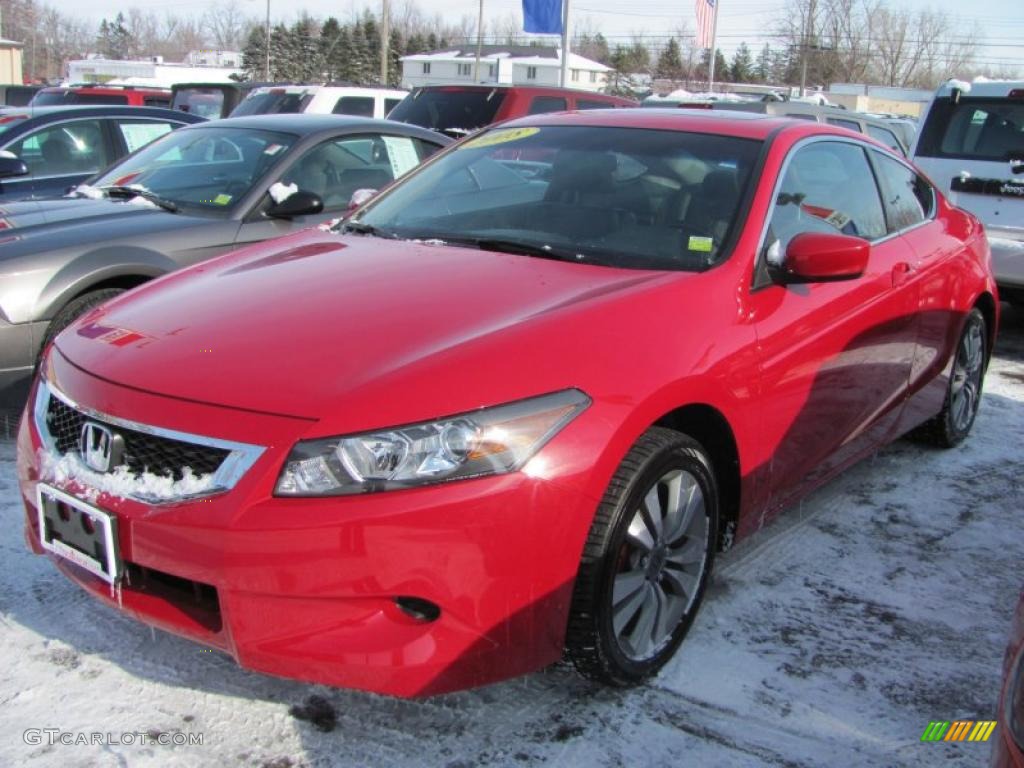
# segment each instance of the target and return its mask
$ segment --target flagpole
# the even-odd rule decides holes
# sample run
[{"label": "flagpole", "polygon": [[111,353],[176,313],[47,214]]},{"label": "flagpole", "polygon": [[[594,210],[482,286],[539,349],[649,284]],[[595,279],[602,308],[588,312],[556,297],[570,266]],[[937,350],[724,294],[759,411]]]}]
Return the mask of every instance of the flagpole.
[{"label": "flagpole", "polygon": [[560,83],[561,87],[566,87],[567,82],[569,50],[569,41],[570,37],[569,28],[569,0],[562,0],[562,30]]},{"label": "flagpole", "polygon": [[709,92],[714,91],[714,86],[716,55],[717,19],[720,0],[715,0],[713,7],[713,18],[712,33],[709,63],[709,75],[708,88]]}]

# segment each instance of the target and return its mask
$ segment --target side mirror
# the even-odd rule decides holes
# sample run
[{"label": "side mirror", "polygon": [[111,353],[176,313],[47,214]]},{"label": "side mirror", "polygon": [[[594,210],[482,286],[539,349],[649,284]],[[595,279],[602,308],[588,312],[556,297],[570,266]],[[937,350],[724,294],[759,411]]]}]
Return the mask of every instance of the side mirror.
[{"label": "side mirror", "polygon": [[803,283],[830,282],[855,279],[862,276],[867,267],[871,244],[861,238],[836,234],[800,233],[790,240],[782,264],[772,271],[781,283]]},{"label": "side mirror", "polygon": [[0,179],[17,177],[28,175],[29,171],[28,167],[21,159],[9,152],[0,152]]},{"label": "side mirror", "polygon": [[266,214],[271,217],[288,219],[297,216],[317,214],[323,211],[324,205],[322,198],[314,193],[299,190],[279,202],[275,203],[267,209]]},{"label": "side mirror", "polygon": [[352,194],[347,207],[348,212],[354,210],[373,198],[379,191],[375,189],[361,188],[355,190]]}]

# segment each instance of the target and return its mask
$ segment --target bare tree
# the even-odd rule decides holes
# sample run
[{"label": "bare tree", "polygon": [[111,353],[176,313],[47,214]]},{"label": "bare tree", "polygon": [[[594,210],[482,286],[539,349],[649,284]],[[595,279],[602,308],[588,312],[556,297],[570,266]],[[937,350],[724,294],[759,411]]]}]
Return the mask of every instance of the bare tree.
[{"label": "bare tree", "polygon": [[237,0],[225,0],[216,4],[202,16],[203,29],[215,48],[219,50],[240,50],[252,22]]}]

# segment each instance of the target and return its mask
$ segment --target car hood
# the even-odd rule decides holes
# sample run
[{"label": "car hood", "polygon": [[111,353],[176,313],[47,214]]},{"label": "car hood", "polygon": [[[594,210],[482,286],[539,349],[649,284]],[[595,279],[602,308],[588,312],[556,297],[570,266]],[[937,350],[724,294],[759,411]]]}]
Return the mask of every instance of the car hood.
[{"label": "car hood", "polygon": [[38,249],[51,250],[69,244],[112,239],[141,230],[175,228],[209,220],[165,211],[137,198],[133,201],[112,201],[105,199],[59,198],[52,200],[26,201],[0,204],[0,239],[6,246],[0,250],[0,258]]},{"label": "car hood", "polygon": [[255,411],[318,419],[342,409],[346,430],[440,415],[575,385],[577,372],[540,360],[541,349],[564,356],[587,341],[582,325],[559,320],[679,274],[592,266],[462,248],[308,230],[215,259],[150,283],[86,316],[58,337],[57,347],[75,366],[107,380],[158,394]]}]

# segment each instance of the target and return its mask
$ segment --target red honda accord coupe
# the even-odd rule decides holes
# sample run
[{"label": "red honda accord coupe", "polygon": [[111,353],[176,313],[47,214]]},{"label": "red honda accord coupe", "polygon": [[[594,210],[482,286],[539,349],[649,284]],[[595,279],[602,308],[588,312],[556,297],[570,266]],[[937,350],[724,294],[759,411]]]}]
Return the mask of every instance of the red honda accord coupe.
[{"label": "red honda accord coupe", "polygon": [[999,315],[985,234],[975,217],[950,205],[913,167],[870,139],[825,125],[758,116],[623,110],[536,116],[498,126],[450,148],[338,224],[257,245],[157,280],[92,312],[58,336],[45,359],[20,431],[18,465],[29,545],[92,594],[143,621],[227,652],[247,669],[402,696],[434,694],[528,673],[567,655],[584,674],[613,685],[637,684],[666,664],[693,623],[717,552],[765,524],[780,509],[878,447],[912,430],[938,444],[953,446],[972,429]]},{"label": "red honda accord coupe", "polygon": [[999,727],[994,738],[991,764],[992,768],[1024,768],[1024,591],[1022,591],[1018,603],[1004,662],[1003,686],[998,705],[998,721]]}]

